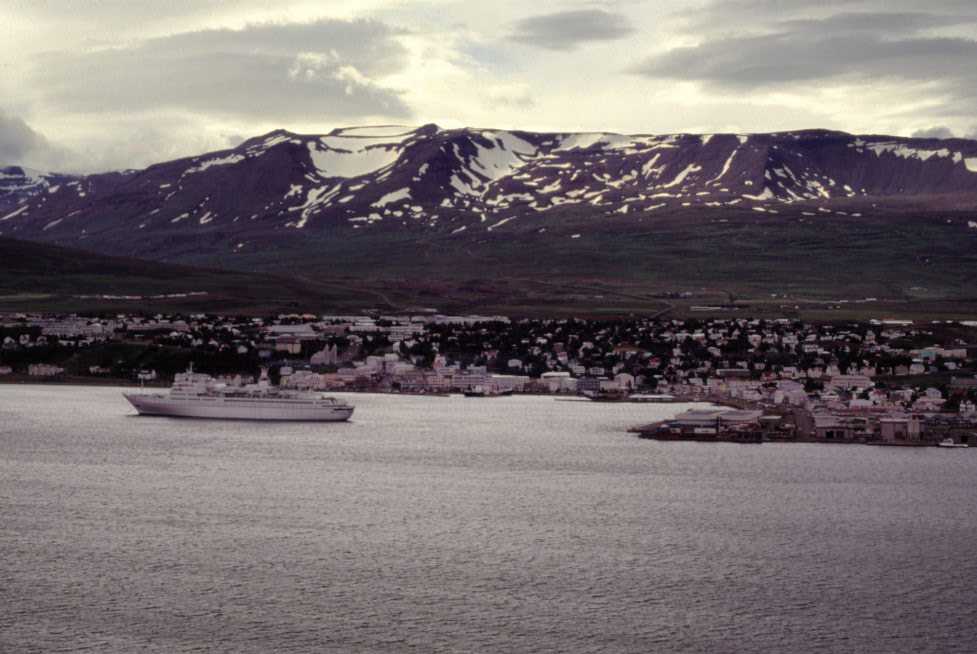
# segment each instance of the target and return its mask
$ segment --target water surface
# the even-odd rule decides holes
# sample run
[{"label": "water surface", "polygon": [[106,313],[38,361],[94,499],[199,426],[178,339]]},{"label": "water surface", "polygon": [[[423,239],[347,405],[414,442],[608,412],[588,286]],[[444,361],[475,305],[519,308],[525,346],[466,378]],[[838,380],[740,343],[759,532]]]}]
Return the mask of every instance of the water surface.
[{"label": "water surface", "polygon": [[527,397],[478,399],[352,395],[358,410],[349,424],[277,424],[134,417],[117,388],[0,385],[0,652],[64,651],[391,652],[971,652],[977,650],[977,516],[977,451],[831,445],[662,443],[637,439],[624,429],[683,410],[687,405],[606,404]]}]

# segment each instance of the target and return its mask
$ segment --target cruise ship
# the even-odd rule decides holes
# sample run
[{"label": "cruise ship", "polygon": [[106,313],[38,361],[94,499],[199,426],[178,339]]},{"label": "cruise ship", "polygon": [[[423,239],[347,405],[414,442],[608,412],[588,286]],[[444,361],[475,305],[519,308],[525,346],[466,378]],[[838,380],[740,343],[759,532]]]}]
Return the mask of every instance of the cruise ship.
[{"label": "cruise ship", "polygon": [[219,382],[209,375],[193,372],[192,365],[187,372],[177,374],[169,393],[123,393],[140,415],[217,419],[284,421],[347,421],[351,416],[355,407],[340,400],[317,393],[285,390],[272,385],[264,369],[257,383],[238,386],[230,386]]}]

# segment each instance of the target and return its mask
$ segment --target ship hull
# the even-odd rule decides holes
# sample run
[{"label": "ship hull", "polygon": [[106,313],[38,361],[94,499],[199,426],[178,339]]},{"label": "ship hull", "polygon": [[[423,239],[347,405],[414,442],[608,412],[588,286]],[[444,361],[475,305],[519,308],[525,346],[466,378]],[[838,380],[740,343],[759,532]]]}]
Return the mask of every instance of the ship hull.
[{"label": "ship hull", "polygon": [[125,394],[126,398],[140,415],[208,419],[253,420],[264,421],[294,421],[339,422],[348,420],[353,412],[353,407],[303,402],[249,400],[238,398],[208,397],[190,400],[182,399],[174,399],[159,395],[137,394]]}]

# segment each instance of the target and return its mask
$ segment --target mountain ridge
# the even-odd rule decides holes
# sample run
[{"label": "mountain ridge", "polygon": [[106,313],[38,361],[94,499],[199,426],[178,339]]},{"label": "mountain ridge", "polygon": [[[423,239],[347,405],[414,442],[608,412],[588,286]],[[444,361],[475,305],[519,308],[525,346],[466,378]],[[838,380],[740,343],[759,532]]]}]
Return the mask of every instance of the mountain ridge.
[{"label": "mountain ridge", "polygon": [[977,141],[859,135],[820,129],[760,134],[710,134],[624,135],[611,132],[541,132],[440,127],[432,124],[415,127],[392,125],[338,128],[321,136],[274,130],[226,149],[156,164],[143,169],[75,176],[4,172],[0,182],[0,236],[80,247],[94,252],[239,270],[369,279],[379,285],[407,283],[440,294],[504,279],[576,279],[643,286],[667,293],[702,287],[782,294],[798,292],[959,296],[973,289],[977,238]]},{"label": "mountain ridge", "polygon": [[[748,134],[708,134],[624,135],[611,132],[535,132],[461,128],[448,131],[430,124],[415,128],[392,125],[338,128],[324,135],[299,134],[280,129],[246,140],[236,147],[155,164],[143,169],[74,176],[23,171],[18,180],[16,167],[0,168],[0,234],[54,242],[90,231],[86,215],[113,209],[114,229],[133,227],[159,232],[248,220],[274,227],[302,229],[324,223],[364,229],[379,224],[421,220],[431,227],[473,228],[471,217],[495,230],[515,220],[568,205],[588,205],[592,214],[721,209],[742,205],[757,211],[779,211],[779,205],[809,205],[825,211],[826,204],[874,198],[893,202],[917,196],[977,195],[977,142],[964,139],[947,140],[855,135],[824,129]],[[239,224],[232,231],[244,233],[254,230]]]}]

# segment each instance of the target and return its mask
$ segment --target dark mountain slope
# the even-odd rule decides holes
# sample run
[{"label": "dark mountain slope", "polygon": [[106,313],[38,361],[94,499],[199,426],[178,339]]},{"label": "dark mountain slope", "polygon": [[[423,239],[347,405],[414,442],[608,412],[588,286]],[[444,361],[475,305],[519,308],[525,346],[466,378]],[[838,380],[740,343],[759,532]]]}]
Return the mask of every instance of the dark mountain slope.
[{"label": "dark mountain slope", "polygon": [[336,304],[366,307],[378,305],[377,298],[333,286],[301,282],[288,277],[227,271],[101,255],[69,248],[0,237],[0,311],[23,310],[121,310],[140,309],[154,311],[163,309],[202,311],[245,312],[327,308]]},{"label": "dark mountain slope", "polygon": [[431,300],[460,298],[485,281],[504,297],[518,285],[575,280],[634,286],[656,294],[725,288],[731,293],[856,298],[870,296],[954,298],[973,295],[977,228],[977,142],[853,135],[820,130],[767,134],[664,135],[556,134],[470,129],[445,130],[430,124],[419,128],[393,126],[346,128],[321,136],[276,131],[220,152],[158,164],[142,170],[74,177],[8,172],[0,197],[0,233],[6,236],[80,247],[91,251],[248,271],[268,271],[308,280],[351,280],[385,288],[430,289]]}]

